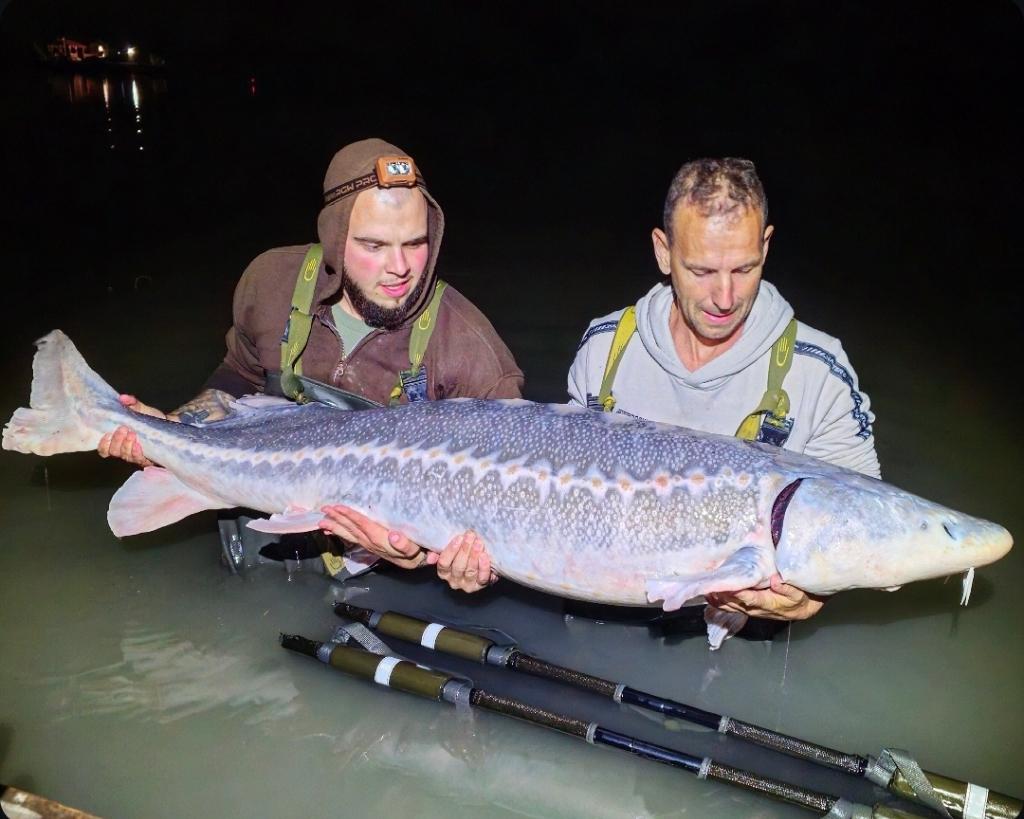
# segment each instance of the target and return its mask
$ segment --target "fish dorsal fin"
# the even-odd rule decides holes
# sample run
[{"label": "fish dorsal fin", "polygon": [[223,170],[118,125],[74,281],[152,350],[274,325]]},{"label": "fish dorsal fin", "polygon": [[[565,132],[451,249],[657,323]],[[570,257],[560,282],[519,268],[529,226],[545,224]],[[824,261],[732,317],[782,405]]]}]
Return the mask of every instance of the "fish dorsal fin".
[{"label": "fish dorsal fin", "polygon": [[209,497],[189,487],[165,468],[152,466],[134,473],[118,490],[112,498],[108,511],[108,522],[113,533],[120,537],[151,531],[178,521],[197,512],[213,509],[227,508],[231,505]]}]

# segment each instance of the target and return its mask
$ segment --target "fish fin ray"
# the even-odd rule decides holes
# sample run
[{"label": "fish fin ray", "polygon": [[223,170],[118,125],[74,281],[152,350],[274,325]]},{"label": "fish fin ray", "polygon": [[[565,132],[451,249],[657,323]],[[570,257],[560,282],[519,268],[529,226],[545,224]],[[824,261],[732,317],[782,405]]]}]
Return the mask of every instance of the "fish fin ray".
[{"label": "fish fin ray", "polygon": [[646,581],[646,591],[649,602],[663,601],[663,610],[668,611],[676,610],[688,601],[714,592],[735,591],[755,587],[765,582],[774,571],[774,559],[770,551],[763,546],[753,544],[741,547],[734,552],[713,571],[696,574],[656,578]]},{"label": "fish fin ray", "polygon": [[90,424],[99,421],[89,409],[92,405],[119,413],[128,413],[119,405],[117,393],[90,368],[69,338],[58,329],[36,341],[37,351],[33,359],[33,377],[30,396],[30,408],[18,408],[3,429],[2,449],[46,456],[60,453],[95,450],[103,430]]},{"label": "fish fin ray", "polygon": [[314,531],[319,528],[318,523],[325,518],[322,512],[298,507],[289,506],[285,513],[274,513],[268,518],[262,518],[251,520],[247,523],[248,527],[257,531],[282,534]]},{"label": "fish fin ray", "polygon": [[152,466],[134,473],[117,491],[111,500],[108,511],[108,523],[114,535],[121,537],[151,531],[176,522],[197,512],[213,509],[228,508],[229,504],[218,501],[188,486],[165,468]]}]

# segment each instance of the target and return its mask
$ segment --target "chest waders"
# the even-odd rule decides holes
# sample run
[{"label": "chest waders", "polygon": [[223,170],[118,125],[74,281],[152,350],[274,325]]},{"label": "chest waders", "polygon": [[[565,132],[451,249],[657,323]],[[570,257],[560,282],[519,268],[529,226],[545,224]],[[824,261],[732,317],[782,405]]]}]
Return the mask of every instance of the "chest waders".
[{"label": "chest waders", "polygon": [[[784,445],[792,429],[793,421],[788,415],[791,401],[782,384],[791,367],[796,335],[797,323],[794,317],[771,348],[766,389],[758,406],[742,420],[734,436],[745,440],[765,442],[780,447]],[[618,368],[626,348],[636,331],[635,306],[630,306],[624,312],[617,324],[606,363],[598,397],[598,402],[602,411],[609,412],[614,410],[616,402],[612,389]]]},{"label": "chest waders", "polygon": [[[303,375],[301,358],[308,344],[313,322],[312,303],[322,258],[322,245],[314,244],[308,250],[299,270],[281,343],[281,375],[267,373],[266,394],[285,396],[299,403],[317,402],[345,410],[379,409],[384,405],[365,397]],[[263,562],[260,551],[279,543],[277,550],[287,562],[316,571],[326,570],[331,577],[342,580],[350,576],[342,557],[334,552],[332,539],[318,531],[283,536],[258,532],[247,527],[246,523],[259,515],[251,510],[221,514],[219,525],[224,556],[231,571]],[[409,348],[410,367],[397,373],[397,381],[390,394],[388,406],[397,406],[403,393],[409,402],[428,400],[426,370],[423,361],[436,321],[446,283],[437,280],[430,303],[412,326]]]}]

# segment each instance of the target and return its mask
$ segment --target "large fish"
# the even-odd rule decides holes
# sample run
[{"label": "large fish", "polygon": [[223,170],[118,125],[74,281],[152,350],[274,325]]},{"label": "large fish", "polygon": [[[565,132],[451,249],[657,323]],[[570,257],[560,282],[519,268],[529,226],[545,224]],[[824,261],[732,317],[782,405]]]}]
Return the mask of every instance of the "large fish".
[{"label": "large fish", "polygon": [[[667,611],[712,592],[766,587],[773,574],[810,593],[827,594],[856,587],[892,588],[911,581],[958,573],[993,561],[1008,553],[1013,541],[1004,527],[953,511],[858,473],[770,446],[571,406],[467,399],[420,403],[394,409],[345,412],[319,405],[256,407],[240,403],[234,416],[202,427],[173,423],[126,411],[114,390],[94,373],[62,331],[54,331],[38,342],[29,409],[18,409],[3,430],[3,448],[42,455],[94,449],[101,435],[123,424],[135,430],[148,457],[162,465],[134,473],[112,498],[107,518],[118,537],[153,530],[199,511],[242,506],[273,514],[250,525],[268,532],[315,530],[324,504],[345,503],[437,551],[467,527],[480,533],[501,576],[558,595],[612,604],[645,605],[660,601]],[[736,617],[709,617],[713,646],[742,624]]]}]

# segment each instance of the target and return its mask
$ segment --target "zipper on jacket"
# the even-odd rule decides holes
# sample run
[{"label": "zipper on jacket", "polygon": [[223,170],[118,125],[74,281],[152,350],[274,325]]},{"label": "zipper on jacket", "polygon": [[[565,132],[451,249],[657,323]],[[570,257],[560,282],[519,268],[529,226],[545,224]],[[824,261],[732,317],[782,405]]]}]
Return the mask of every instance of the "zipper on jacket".
[{"label": "zipper on jacket", "polygon": [[322,317],[318,316],[322,324],[329,328],[336,338],[338,342],[339,352],[339,359],[337,364],[332,371],[330,379],[331,383],[338,387],[338,382],[345,372],[346,366],[344,342],[338,330],[331,321],[324,321]]},{"label": "zipper on jacket", "polygon": [[346,371],[348,363],[352,356],[366,341],[382,331],[376,327],[359,342],[346,358],[345,353],[344,342],[330,315],[330,307],[325,310],[317,313],[317,319],[333,333],[338,341],[339,349],[339,362],[332,371],[330,381],[336,386],[340,386],[339,381]]}]

